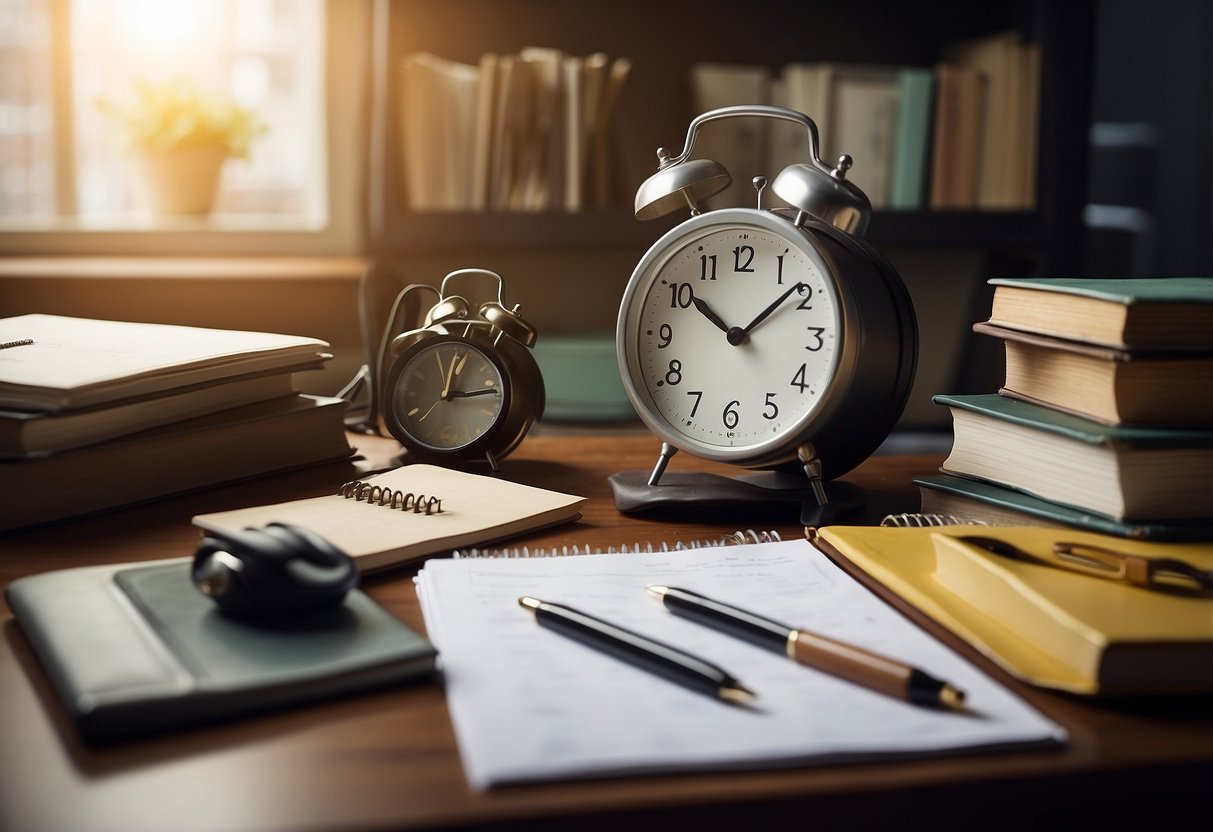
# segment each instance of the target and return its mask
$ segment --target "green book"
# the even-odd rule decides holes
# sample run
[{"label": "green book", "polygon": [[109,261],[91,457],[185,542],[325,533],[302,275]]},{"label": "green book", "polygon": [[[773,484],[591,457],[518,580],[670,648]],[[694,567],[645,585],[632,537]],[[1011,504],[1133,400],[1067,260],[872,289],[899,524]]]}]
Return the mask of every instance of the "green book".
[{"label": "green book", "polygon": [[1213,523],[1208,520],[1189,523],[1151,523],[1119,522],[1107,517],[1038,498],[1026,493],[981,480],[942,474],[916,478],[912,482],[919,488],[922,512],[954,517],[961,521],[974,521],[995,525],[1073,528],[1132,539],[1181,542],[1213,541]]},{"label": "green book", "polygon": [[1032,278],[995,278],[988,281],[995,289],[989,323],[1000,326],[1123,349],[1190,350],[1213,350],[1213,277],[1181,277],[1132,279]]},{"label": "green book", "polygon": [[954,445],[944,464],[944,472],[988,481],[1077,509],[1093,512],[1118,521],[1153,522],[1196,522],[1213,516],[1213,430],[1193,428],[1149,428],[1105,425],[1039,405],[993,394],[959,396],[939,395],[932,401],[950,408],[953,417]]},{"label": "green book", "polygon": [[223,613],[193,585],[190,574],[192,558],[55,570],[15,580],[6,590],[6,600],[47,673],[63,705],[85,740],[105,742],[342,695],[427,676],[434,672],[436,651],[426,638],[408,628],[360,590],[352,590],[337,609],[260,624],[242,622]]},{"label": "green book", "polygon": [[899,108],[891,176],[889,206],[893,210],[914,211],[923,209],[926,199],[927,172],[931,135],[931,123],[933,110],[934,74],[930,69],[906,68],[899,73]]}]

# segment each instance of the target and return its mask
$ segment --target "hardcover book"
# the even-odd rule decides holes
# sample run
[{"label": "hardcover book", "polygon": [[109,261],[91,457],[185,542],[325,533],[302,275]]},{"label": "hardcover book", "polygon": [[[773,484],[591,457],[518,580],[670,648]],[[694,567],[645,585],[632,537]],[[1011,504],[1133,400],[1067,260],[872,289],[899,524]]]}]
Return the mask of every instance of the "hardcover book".
[{"label": "hardcover book", "polygon": [[1213,353],[1169,353],[1130,351],[1030,333],[978,322],[973,331],[1004,340],[1006,376],[1000,393],[1044,405],[1109,424],[1213,427]]},{"label": "hardcover book", "polygon": [[1196,521],[1213,515],[1213,430],[1142,428],[1106,426],[1045,407],[994,394],[960,396],[937,395],[932,401],[950,408],[953,417],[954,445],[943,466],[945,472],[987,480],[1071,507],[1092,511],[1117,520],[1156,521]]},{"label": "hardcover book", "polygon": [[993,325],[1124,349],[1184,350],[1213,351],[1213,277],[1131,279],[997,278],[988,281],[995,289],[990,320]]}]

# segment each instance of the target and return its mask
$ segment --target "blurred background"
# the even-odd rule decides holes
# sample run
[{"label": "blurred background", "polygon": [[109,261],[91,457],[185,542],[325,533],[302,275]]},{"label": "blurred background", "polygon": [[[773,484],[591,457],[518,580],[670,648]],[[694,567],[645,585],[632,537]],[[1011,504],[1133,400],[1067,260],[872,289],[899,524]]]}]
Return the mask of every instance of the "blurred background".
[{"label": "blurred background", "polygon": [[[0,316],[37,312],[289,332],[326,338],[337,357],[313,383],[319,392],[335,392],[364,359],[364,331],[378,328],[359,319],[359,283],[368,270],[388,289],[410,282],[438,283],[452,269],[476,265],[502,273],[506,295],[538,326],[558,420],[622,419],[611,337],[619,298],[637,259],[678,217],[642,224],[631,216],[632,193],[655,168],[657,146],[680,149],[689,120],[709,105],[765,102],[804,107],[822,126],[823,156],[851,153],[878,207],[868,235],[898,267],[913,296],[923,337],[919,376],[900,428],[907,433],[947,428],[948,413],[929,404],[932,393],[994,390],[1001,373],[1001,346],[972,336],[970,326],[989,312],[988,277],[1017,275],[1128,277],[1213,274],[1210,80],[1213,6],[1201,0],[1118,0],[852,3],[617,0],[600,6],[541,0],[177,0],[0,0]],[[940,118],[942,65],[981,68],[989,109],[975,134]],[[709,144],[741,165],[733,180],[745,184],[797,155],[782,136],[735,129]],[[917,166],[908,180],[897,138],[911,106],[882,84],[909,70],[933,84]],[[934,177],[968,148],[985,176],[966,199],[942,200]],[[830,101],[808,95],[801,80],[828,66],[857,81]],[[166,192],[193,201],[166,203],[153,181],[180,154],[191,158]],[[1021,187],[1012,197],[985,189],[996,175],[1013,175]]]}]

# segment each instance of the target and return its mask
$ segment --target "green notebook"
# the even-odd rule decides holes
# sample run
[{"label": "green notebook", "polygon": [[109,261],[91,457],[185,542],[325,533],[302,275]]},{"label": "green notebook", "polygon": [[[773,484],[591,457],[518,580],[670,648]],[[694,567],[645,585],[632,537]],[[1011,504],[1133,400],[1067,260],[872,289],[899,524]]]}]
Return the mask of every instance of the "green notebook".
[{"label": "green notebook", "polygon": [[244,623],[224,614],[192,584],[190,558],[59,570],[18,579],[6,589],[6,599],[82,737],[94,742],[110,741],[349,693],[426,676],[434,671],[436,652],[427,639],[405,626],[361,591],[351,590],[341,608],[263,625]]}]

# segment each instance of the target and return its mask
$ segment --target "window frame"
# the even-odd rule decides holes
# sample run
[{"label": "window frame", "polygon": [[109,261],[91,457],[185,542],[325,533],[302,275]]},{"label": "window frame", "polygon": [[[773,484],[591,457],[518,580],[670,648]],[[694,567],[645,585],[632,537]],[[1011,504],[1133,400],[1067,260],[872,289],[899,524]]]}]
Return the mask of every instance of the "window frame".
[{"label": "window frame", "polygon": [[[25,223],[19,218],[0,219],[0,256],[82,255],[99,256],[337,256],[362,254],[366,247],[366,222],[369,119],[368,96],[370,73],[371,14],[370,0],[346,0],[324,3],[325,27],[324,83],[327,184],[324,188],[327,218],[322,227],[309,227],[297,219],[284,220],[280,229],[266,217],[247,220],[237,217],[157,218],[137,227],[91,229],[74,215],[75,194],[59,183],[72,179],[56,176],[57,217]],[[55,95],[55,159],[57,171],[74,164],[71,151],[71,116],[61,112],[67,99],[60,88]],[[63,54],[66,42],[68,0],[50,0],[55,54]],[[56,61],[54,85],[67,84],[62,61]]]}]

